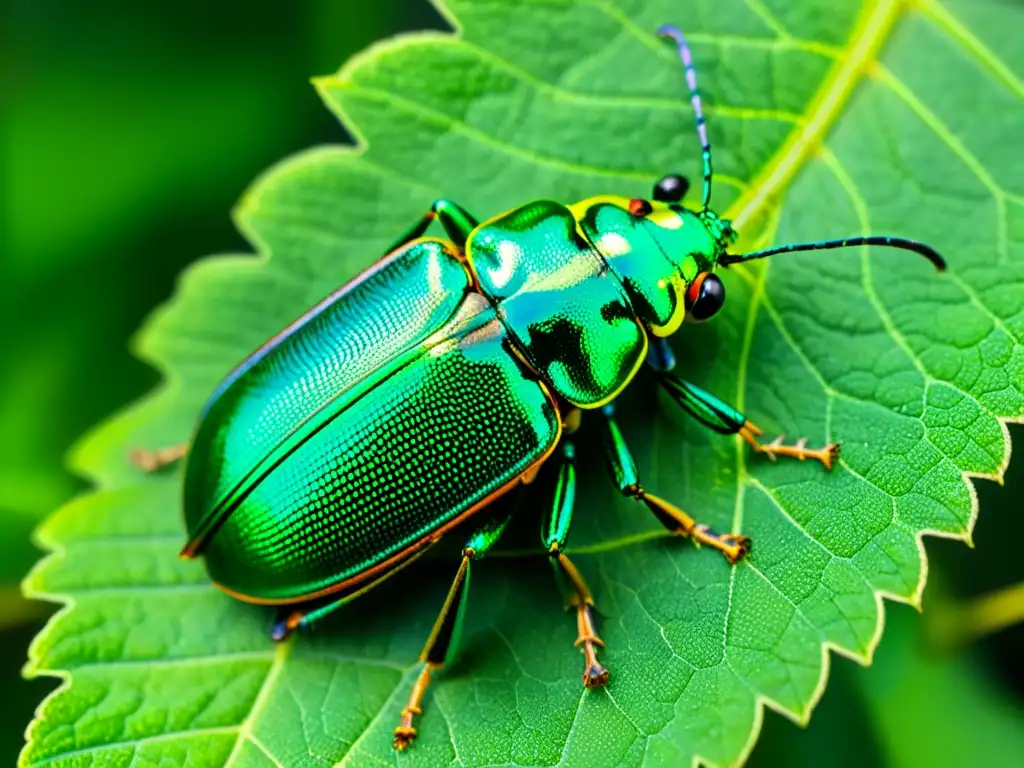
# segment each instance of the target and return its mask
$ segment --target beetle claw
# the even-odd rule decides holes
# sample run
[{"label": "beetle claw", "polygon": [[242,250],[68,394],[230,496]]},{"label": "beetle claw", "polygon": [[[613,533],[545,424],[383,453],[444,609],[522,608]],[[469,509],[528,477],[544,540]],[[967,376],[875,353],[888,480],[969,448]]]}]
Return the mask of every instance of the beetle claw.
[{"label": "beetle claw", "polygon": [[155,472],[177,461],[186,455],[188,444],[181,444],[173,446],[152,450],[134,449],[129,452],[129,458],[130,462],[144,471],[150,473]]},{"label": "beetle claw", "polygon": [[400,727],[395,728],[392,747],[399,751],[403,751],[410,746],[412,742],[417,736],[417,730],[413,727]]},{"label": "beetle claw", "polygon": [[594,688],[601,687],[607,684],[610,676],[609,671],[594,658],[583,674],[583,683],[586,688]]},{"label": "beetle claw", "polygon": [[719,539],[724,546],[722,551],[728,562],[733,565],[738,563],[751,553],[752,547],[751,539],[745,535],[728,533],[719,535]]},{"label": "beetle claw", "polygon": [[288,630],[284,620],[278,619],[274,624],[272,628],[271,635],[272,641],[279,642],[286,638],[288,634]]},{"label": "beetle claw", "polygon": [[276,643],[284,640],[297,629],[303,627],[303,614],[297,611],[286,614],[280,614],[273,624],[271,632],[271,637]]}]

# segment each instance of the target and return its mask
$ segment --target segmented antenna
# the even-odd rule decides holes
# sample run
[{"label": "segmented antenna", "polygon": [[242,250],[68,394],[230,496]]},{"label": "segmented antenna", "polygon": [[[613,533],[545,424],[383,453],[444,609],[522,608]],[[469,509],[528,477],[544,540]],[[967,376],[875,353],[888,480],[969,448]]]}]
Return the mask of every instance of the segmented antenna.
[{"label": "segmented antenna", "polygon": [[925,257],[940,271],[945,269],[946,263],[942,256],[930,246],[921,242],[897,237],[883,236],[859,236],[845,239],[786,245],[745,254],[726,254],[718,258],[718,263],[725,266],[768,257],[776,254],[803,251],[823,250],[859,246],[882,246],[903,249],[917,253]]},{"label": "segmented antenna", "polygon": [[702,207],[704,212],[709,209],[711,193],[712,169],[711,150],[706,127],[706,121],[703,113],[701,100],[691,53],[682,32],[676,27],[672,25],[663,25],[656,31],[660,37],[673,39],[676,44],[684,69],[687,84],[690,90],[691,102],[696,118],[696,127],[698,136],[702,146],[703,170],[703,198]]}]

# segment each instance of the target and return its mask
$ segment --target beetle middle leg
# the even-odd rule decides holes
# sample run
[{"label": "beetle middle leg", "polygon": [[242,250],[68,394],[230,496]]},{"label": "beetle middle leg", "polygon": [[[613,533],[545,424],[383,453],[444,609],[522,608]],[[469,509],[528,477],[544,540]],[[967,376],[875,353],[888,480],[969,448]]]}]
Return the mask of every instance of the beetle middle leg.
[{"label": "beetle middle leg", "polygon": [[602,439],[609,469],[620,492],[645,504],[666,529],[676,534],[689,537],[695,542],[719,550],[731,564],[736,564],[751,551],[751,540],[743,535],[731,533],[722,534],[698,522],[684,511],[669,502],[648,493],[642,488],[634,461],[613,417],[613,407],[609,405],[602,408]]},{"label": "beetle middle leg", "polygon": [[791,445],[783,444],[781,436],[765,444],[758,439],[764,432],[737,411],[706,391],[671,374],[675,361],[670,349],[664,339],[657,339],[651,346],[649,361],[657,373],[658,381],[676,403],[699,422],[718,433],[727,435],[738,434],[755,452],[764,454],[773,461],[780,457],[790,457],[803,461],[809,459],[820,461],[828,470],[832,470],[839,455],[839,443],[831,443],[820,449],[810,449],[806,447],[807,439],[801,439]]},{"label": "beetle middle leg", "polygon": [[558,578],[569,596],[567,608],[576,611],[578,635],[574,645],[581,649],[585,659],[583,682],[586,687],[600,687],[609,680],[609,672],[597,659],[597,649],[605,646],[595,630],[593,616],[593,598],[581,574],[564,551],[570,528],[575,500],[575,452],[573,444],[567,440],[563,440],[557,462],[557,471],[552,502],[543,522],[542,539]]}]

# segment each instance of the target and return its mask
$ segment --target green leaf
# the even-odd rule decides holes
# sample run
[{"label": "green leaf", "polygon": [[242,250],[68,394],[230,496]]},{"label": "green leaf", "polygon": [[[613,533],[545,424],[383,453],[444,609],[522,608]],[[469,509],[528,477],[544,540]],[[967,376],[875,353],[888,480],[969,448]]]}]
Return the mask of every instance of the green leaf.
[{"label": "green leaf", "polygon": [[969,659],[949,659],[920,653],[919,647],[922,637],[908,629],[908,610],[894,620],[893,642],[882,647],[875,667],[860,679],[863,698],[887,754],[886,764],[894,766],[947,765],[975,764],[996,767],[1017,765],[1024,750],[1024,728],[1022,724],[1020,703],[1009,695],[998,681],[990,679],[988,670],[973,668]]},{"label": "green leaf", "polygon": [[[830,649],[868,663],[882,630],[882,596],[917,603],[924,581],[923,533],[968,539],[976,511],[968,475],[1000,477],[1010,454],[1004,423],[1024,415],[1024,162],[1020,158],[1024,61],[1012,33],[1024,20],[1020,10],[995,0],[941,3],[721,0],[646,3],[448,0],[459,35],[405,35],[378,46],[317,86],[365,146],[312,149],[275,167],[243,198],[238,223],[262,255],[208,259],[186,273],[176,298],[156,314],[139,340],[139,352],[167,375],[162,390],[104,425],[80,445],[74,462],[99,488],[53,515],[38,536],[52,551],[26,582],[27,592],[67,604],[33,644],[29,672],[66,678],[32,724],[23,762],[128,764],[134,760],[193,765],[434,764],[593,765],[739,763],[753,747],[765,704],[804,723],[825,687]],[[605,191],[642,197],[665,170],[697,171],[698,153],[678,60],[652,33],[667,20],[684,25],[694,46],[715,150],[715,206],[735,219],[749,246],[876,231],[916,237],[939,246],[952,266],[943,276],[909,253],[798,253],[726,273],[729,302],[721,317],[674,339],[687,376],[741,408],[768,432],[844,443],[843,461],[831,475],[810,464],[758,461],[739,441],[708,434],[652,396],[651,382],[641,376],[622,400],[621,419],[647,487],[721,529],[743,530],[755,539],[754,555],[738,567],[665,536],[638,505],[615,497],[584,432],[582,491],[571,547],[596,593],[612,681],[605,690],[583,691],[572,619],[564,614],[543,557],[485,560],[473,581],[462,657],[431,686],[418,743],[399,759],[389,737],[418,668],[415,662],[455,567],[442,561],[400,578],[335,615],[314,634],[273,647],[267,637],[270,613],[232,600],[209,586],[201,564],[176,560],[182,536],[175,474],[144,478],[125,461],[129,448],[184,441],[204,399],[231,366],[306,307],[367,265],[440,194],[458,200],[483,218],[537,196],[571,200]]]},{"label": "green leaf", "polygon": [[[1019,702],[1004,690],[1004,682],[993,678],[976,652],[949,657],[935,652],[921,631],[923,625],[910,607],[895,606],[888,611],[886,632],[870,670],[861,670],[842,660],[836,664],[828,689],[807,732],[782,722],[769,723],[751,758],[750,766],[814,767],[823,764],[825,755],[830,766],[884,765],[899,768],[926,766],[980,765],[1010,768],[1019,764],[1024,748],[1024,729]],[[926,603],[936,596],[930,583]]]}]

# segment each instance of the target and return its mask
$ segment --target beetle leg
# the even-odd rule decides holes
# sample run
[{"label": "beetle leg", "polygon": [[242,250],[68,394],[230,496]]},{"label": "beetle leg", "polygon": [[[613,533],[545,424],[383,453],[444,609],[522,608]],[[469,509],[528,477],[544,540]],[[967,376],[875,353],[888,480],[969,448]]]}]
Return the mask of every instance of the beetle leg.
[{"label": "beetle leg", "polygon": [[672,371],[676,365],[676,358],[674,353],[666,338],[658,337],[648,334],[649,338],[649,344],[646,358],[646,362],[655,372],[660,373]]},{"label": "beetle leg", "polygon": [[508,522],[508,516],[493,518],[470,538],[462,552],[462,560],[439,615],[420,655],[419,661],[424,664],[415,682],[406,705],[402,710],[400,723],[394,730],[393,747],[398,750],[406,749],[416,737],[417,731],[414,725],[415,716],[422,713],[422,701],[433,672],[440,668],[454,656],[457,649],[469,584],[471,563],[485,555],[499,539]]},{"label": "beetle leg", "polygon": [[135,465],[148,472],[154,472],[177,461],[187,455],[188,443],[181,444],[154,450],[135,449],[130,452],[129,459]]},{"label": "beetle leg", "polygon": [[577,637],[573,645],[581,650],[584,656],[584,672],[582,678],[584,686],[590,688],[601,687],[608,682],[610,674],[607,668],[600,663],[597,657],[597,649],[606,647],[603,641],[596,633],[593,616],[593,598],[581,574],[564,552],[559,550],[549,549],[549,553],[559,575],[567,581],[571,589],[571,594],[568,607],[575,610],[577,621]]},{"label": "beetle leg", "polygon": [[820,449],[808,449],[804,438],[791,445],[783,445],[781,436],[769,443],[761,443],[757,438],[764,432],[746,419],[743,414],[704,390],[671,374],[671,370],[675,362],[670,349],[664,339],[659,339],[650,346],[658,352],[648,354],[648,361],[657,372],[659,382],[677,404],[690,415],[709,428],[721,434],[737,434],[758,453],[762,453],[772,460],[782,456],[804,460],[811,459],[819,461],[829,470],[833,468],[839,454],[839,443],[831,443]]},{"label": "beetle leg", "polygon": [[423,235],[431,223],[436,219],[440,221],[448,236],[460,249],[464,247],[469,235],[478,225],[477,220],[458,204],[446,199],[440,199],[435,201],[421,219],[394,244],[388,251],[388,253]]},{"label": "beetle leg", "polygon": [[569,595],[567,608],[576,612],[578,634],[574,645],[582,650],[585,660],[583,682],[586,687],[600,687],[609,680],[609,672],[597,659],[597,649],[605,646],[595,630],[593,616],[593,598],[581,574],[564,551],[571,524],[575,498],[575,452],[571,442],[562,440],[561,454],[557,460],[558,471],[552,503],[545,518],[542,529],[542,539],[556,573]]},{"label": "beetle leg", "polygon": [[563,419],[563,431],[568,435],[574,434],[580,427],[582,419],[582,409],[575,407],[566,413]]},{"label": "beetle leg", "polygon": [[802,461],[809,459],[820,461],[828,470],[832,469],[839,456],[840,448],[839,444],[834,442],[818,449],[810,449],[806,447],[807,439],[801,438],[792,445],[783,445],[781,436],[777,437],[769,443],[761,443],[757,438],[764,432],[758,427],[747,420],[739,431],[740,437],[752,447],[755,452],[764,454],[770,459],[774,461],[780,456],[792,457]]},{"label": "beetle leg", "polygon": [[698,545],[706,545],[720,551],[730,563],[735,564],[751,551],[751,543],[748,537],[734,533],[721,534],[698,522],[680,508],[643,490],[633,458],[613,418],[614,409],[609,405],[602,409],[603,417],[602,439],[609,469],[620,492],[645,504],[664,527],[676,534],[689,537]]},{"label": "beetle leg", "polygon": [[424,539],[421,545],[413,548],[376,578],[341,595],[326,603],[321,602],[317,607],[306,608],[286,607],[280,610],[271,630],[271,638],[275,641],[282,641],[295,631],[307,629],[320,620],[378,586],[424,554],[435,541]]}]

